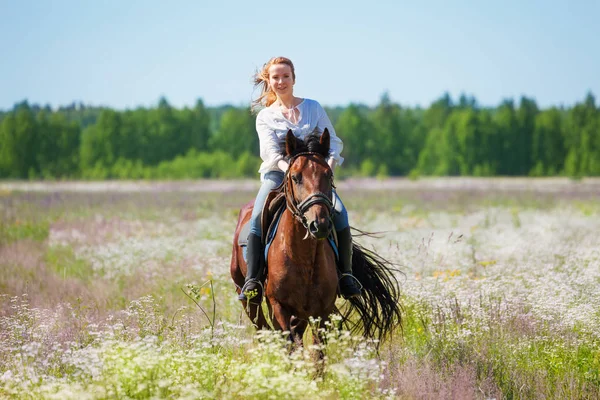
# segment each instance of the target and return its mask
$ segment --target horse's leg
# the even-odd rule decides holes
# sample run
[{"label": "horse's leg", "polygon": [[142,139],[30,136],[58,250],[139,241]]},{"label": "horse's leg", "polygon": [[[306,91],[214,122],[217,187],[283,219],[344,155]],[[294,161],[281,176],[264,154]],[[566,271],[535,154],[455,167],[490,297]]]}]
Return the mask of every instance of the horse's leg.
[{"label": "horse's leg", "polygon": [[317,349],[317,357],[319,364],[319,371],[322,372],[324,356],[324,350],[326,343],[326,322],[329,318],[321,317],[319,321],[317,326],[313,325],[313,330],[312,334],[313,338],[313,343]]},{"label": "horse's leg", "polygon": [[241,248],[238,244],[239,235],[245,222],[249,219],[252,210],[252,206],[250,203],[241,208],[239,215],[236,228],[234,233],[232,247],[232,254],[230,266],[230,271],[231,277],[236,287],[236,292],[240,295],[241,288],[244,284],[246,271],[245,264],[243,257],[243,253]]},{"label": "horse's leg", "polygon": [[308,321],[300,319],[295,316],[291,316],[290,323],[290,331],[294,342],[299,346],[303,346],[303,336],[308,326]]},{"label": "horse's leg", "polygon": [[277,322],[273,317],[273,312],[271,303],[268,299],[266,302],[267,306],[268,314],[267,314],[269,318],[267,321],[267,322],[270,320],[274,330],[281,330],[281,327],[278,326]]},{"label": "horse's leg", "polygon": [[[233,240],[232,257],[230,267],[230,273],[233,281],[236,287],[235,289],[238,296],[241,292],[241,288],[244,284],[246,271],[247,270],[245,261],[243,257],[243,250],[238,244],[238,240],[240,232],[245,222],[250,218],[252,210],[252,203],[248,203],[241,209],[236,229]],[[248,304],[247,300],[242,301],[243,308],[248,317],[256,329],[270,329],[269,325],[266,319],[261,306],[252,303]]]},{"label": "horse's leg", "polygon": [[251,322],[252,322],[256,329],[260,330],[263,329],[269,329],[268,323],[265,317],[261,306],[253,303],[248,304],[247,300],[243,300],[242,303],[243,307]]},{"label": "horse's leg", "polygon": [[277,301],[273,300],[271,302],[273,321],[275,328],[276,329],[290,332],[288,336],[288,340],[293,343],[294,339],[291,334],[291,327],[290,323],[291,317],[291,313]]}]

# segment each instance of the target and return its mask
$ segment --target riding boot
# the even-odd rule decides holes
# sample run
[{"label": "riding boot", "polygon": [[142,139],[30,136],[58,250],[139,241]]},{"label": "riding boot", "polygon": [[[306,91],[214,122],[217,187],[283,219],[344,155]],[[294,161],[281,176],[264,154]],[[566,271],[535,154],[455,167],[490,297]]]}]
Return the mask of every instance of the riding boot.
[{"label": "riding boot", "polygon": [[349,226],[339,231],[337,231],[339,256],[339,260],[338,267],[341,273],[341,277],[339,280],[339,285],[341,294],[346,300],[355,297],[360,296],[362,288],[359,281],[352,275],[352,237]]},{"label": "riding boot", "polygon": [[262,300],[263,292],[263,285],[261,281],[262,269],[262,242],[261,237],[254,234],[249,234],[247,241],[247,273],[245,278],[245,282],[238,297],[239,300],[248,300],[253,303],[260,304]]}]

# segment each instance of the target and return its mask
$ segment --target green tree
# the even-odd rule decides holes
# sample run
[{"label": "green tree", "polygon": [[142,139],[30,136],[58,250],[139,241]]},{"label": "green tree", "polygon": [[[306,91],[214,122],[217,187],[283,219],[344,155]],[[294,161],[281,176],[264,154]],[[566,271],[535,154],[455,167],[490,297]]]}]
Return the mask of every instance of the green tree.
[{"label": "green tree", "polygon": [[352,167],[357,168],[365,160],[370,157],[370,148],[375,147],[375,142],[368,146],[365,144],[373,139],[371,137],[374,133],[374,126],[357,104],[349,104],[340,115],[335,126],[336,132],[342,140],[344,144],[344,148],[342,152],[344,159],[344,167]]},{"label": "green tree", "polygon": [[596,108],[594,96],[589,92],[583,103],[578,103],[571,111],[567,120],[566,129],[567,134],[566,139],[568,152],[565,164],[565,173],[573,176],[600,175],[600,111]]},{"label": "green tree", "polygon": [[563,170],[566,152],[563,129],[563,119],[560,111],[556,108],[552,108],[541,112],[536,116],[535,123],[535,127],[532,140],[532,169],[529,175],[540,176],[549,176],[558,174]]},{"label": "green tree", "polygon": [[431,104],[429,108],[425,111],[422,121],[424,125],[427,132],[429,132],[435,128],[443,128],[447,119],[451,113],[454,107],[452,100],[449,94],[445,93],[442,97]]},{"label": "green tree", "polygon": [[189,147],[194,148],[200,151],[207,151],[209,139],[211,135],[210,124],[210,116],[202,100],[198,99],[194,108],[185,112],[183,117],[186,122],[185,126],[188,130],[190,134],[189,143]]},{"label": "green tree", "polygon": [[5,115],[0,126],[0,177],[7,178],[18,178],[17,172],[14,168],[16,161],[17,154],[16,153],[15,148],[17,144],[15,143],[16,137],[16,120],[13,114],[11,113]]},{"label": "green tree", "polygon": [[40,172],[43,177],[49,178],[72,177],[77,176],[79,171],[79,150],[80,130],[78,125],[74,122],[69,122],[63,113],[54,113],[48,114],[47,110],[42,109],[38,113],[37,118],[39,137],[38,151],[36,157]]},{"label": "green tree", "polygon": [[85,129],[82,135],[80,156],[82,172],[102,167],[107,168],[113,165],[120,158],[119,147],[121,140],[121,135],[122,119],[120,113],[107,109],[102,111],[96,124],[92,125]]},{"label": "green tree", "polygon": [[517,118],[513,100],[505,100],[497,109],[494,118],[497,133],[496,137],[497,141],[491,145],[494,150],[493,157],[497,165],[497,173],[501,175],[517,175],[519,168],[518,163],[520,160],[519,153],[515,148],[519,141],[519,123]]},{"label": "green tree", "polygon": [[516,113],[518,125],[518,131],[513,140],[512,151],[515,152],[516,160],[515,173],[522,176],[527,175],[533,166],[532,157],[533,138],[535,129],[535,121],[539,110],[535,101],[526,97],[522,97],[520,103],[519,108]]},{"label": "green tree", "polygon": [[176,111],[171,106],[163,96],[160,100],[157,108],[152,113],[154,123],[156,124],[151,144],[153,152],[158,160],[170,160],[180,154],[184,154],[186,149],[184,149],[187,138],[177,119]]},{"label": "green tree", "polygon": [[491,116],[487,112],[470,108],[456,108],[447,118],[443,128],[434,128],[428,136],[424,147],[419,156],[417,167],[417,173],[429,175],[489,175],[493,173],[495,166],[490,157],[490,144],[493,140],[493,133],[489,128],[491,121]]},{"label": "green tree", "polygon": [[255,126],[255,119],[248,108],[231,108],[224,113],[221,119],[219,130],[210,138],[209,145],[212,151],[221,151],[229,153],[235,159],[247,151],[255,155],[259,155],[259,141]]},{"label": "green tree", "polygon": [[493,168],[489,153],[491,138],[490,132],[487,127],[491,118],[484,112],[478,111],[471,108],[466,108],[459,111],[454,111],[448,122],[452,121],[456,118],[454,130],[457,137],[456,143],[457,147],[453,149],[457,154],[453,158],[457,160],[461,175],[486,175],[490,173]]},{"label": "green tree", "polygon": [[435,127],[427,135],[423,149],[419,154],[416,168],[417,174],[438,176],[441,175],[445,175],[448,173],[449,167],[445,165],[447,146],[443,128]]},{"label": "green tree", "polygon": [[371,116],[371,123],[374,127],[373,134],[369,136],[366,145],[370,155],[380,166],[384,165],[387,172],[392,175],[407,175],[416,162],[417,156],[414,152],[413,143],[413,131],[416,124],[412,119],[410,114],[404,113],[399,104],[392,103],[386,92],[381,98],[379,103]]},{"label": "green tree", "polygon": [[39,165],[37,161],[37,154],[39,150],[39,128],[32,110],[27,102],[22,102],[16,106],[12,113],[9,113],[3,120],[0,131],[0,171],[5,177],[16,178],[36,177],[39,173]]}]

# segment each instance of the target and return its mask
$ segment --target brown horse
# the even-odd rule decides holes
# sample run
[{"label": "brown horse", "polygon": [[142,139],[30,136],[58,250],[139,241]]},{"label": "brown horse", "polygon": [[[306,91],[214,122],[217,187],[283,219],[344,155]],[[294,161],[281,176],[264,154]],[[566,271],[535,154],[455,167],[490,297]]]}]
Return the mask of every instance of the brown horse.
[{"label": "brown horse", "polygon": [[[289,339],[300,343],[311,317],[320,321],[321,328],[333,312],[339,311],[335,304],[338,290],[338,276],[335,253],[327,238],[332,229],[332,203],[333,173],[327,162],[330,140],[329,133],[326,128],[321,136],[311,135],[303,142],[296,138],[290,130],[286,136],[285,153],[289,160],[289,168],[285,175],[282,187],[285,194],[286,208],[282,215],[267,257],[267,274],[265,292],[269,311],[274,328],[290,332]],[[350,329],[359,331],[366,337],[382,339],[401,321],[398,284],[390,264],[382,258],[366,251],[355,243],[353,247],[353,272],[363,287],[362,296],[348,300],[342,314],[343,320]],[[231,267],[231,275],[239,293],[244,281],[246,266],[238,240],[242,228],[248,221],[252,212],[252,202],[241,209],[234,237]],[[243,301],[243,305],[250,319],[258,329],[270,328],[260,306]],[[314,335],[315,341],[319,340],[318,335]],[[354,313],[359,317],[357,322]]]}]

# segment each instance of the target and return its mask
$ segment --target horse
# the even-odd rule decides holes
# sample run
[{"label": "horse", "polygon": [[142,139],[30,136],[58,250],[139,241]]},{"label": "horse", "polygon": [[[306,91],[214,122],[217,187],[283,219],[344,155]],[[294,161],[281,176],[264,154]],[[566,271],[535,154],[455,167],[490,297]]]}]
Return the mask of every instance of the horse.
[{"label": "horse", "polygon": [[[295,137],[291,130],[286,134],[284,155],[290,162],[279,190],[285,194],[285,207],[266,258],[267,273],[264,293],[273,329],[289,332],[287,338],[292,343],[303,344],[302,339],[312,317],[318,324],[318,328],[324,328],[332,313],[342,314],[342,324],[352,331],[379,342],[390,334],[401,322],[400,292],[395,274],[396,270],[391,263],[354,242],[352,262],[354,275],[363,287],[361,296],[347,300],[342,308],[335,306],[338,295],[338,274],[335,252],[327,237],[332,233],[332,192],[334,188],[333,173],[326,160],[329,154],[330,133],[325,129],[321,135],[311,134],[303,141]],[[252,214],[253,200],[240,209],[234,236],[230,272],[238,294],[243,286],[246,266],[239,240],[240,232]],[[244,300],[242,304],[249,318],[257,329],[271,329],[260,305]],[[312,337],[315,343],[322,342],[318,333]]]}]

